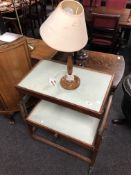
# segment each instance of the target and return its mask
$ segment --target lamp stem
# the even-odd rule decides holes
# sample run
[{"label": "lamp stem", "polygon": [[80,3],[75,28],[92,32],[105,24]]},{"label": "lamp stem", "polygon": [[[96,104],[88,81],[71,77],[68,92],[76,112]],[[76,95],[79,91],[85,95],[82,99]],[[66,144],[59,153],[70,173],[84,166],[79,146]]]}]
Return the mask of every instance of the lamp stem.
[{"label": "lamp stem", "polygon": [[73,55],[69,54],[67,60],[67,69],[68,75],[72,75],[73,69],[73,63],[72,56]]},{"label": "lamp stem", "polygon": [[68,90],[72,90],[77,88],[78,86],[79,88],[80,82],[80,78],[77,76],[72,74],[73,70],[73,63],[72,54],[69,54],[67,60],[67,72],[68,74],[61,78],[60,83],[63,88]]},{"label": "lamp stem", "polygon": [[14,7],[16,16],[18,23],[21,35],[23,35],[22,29],[19,18],[17,10],[15,5],[15,1],[13,0],[12,1],[12,3]]}]

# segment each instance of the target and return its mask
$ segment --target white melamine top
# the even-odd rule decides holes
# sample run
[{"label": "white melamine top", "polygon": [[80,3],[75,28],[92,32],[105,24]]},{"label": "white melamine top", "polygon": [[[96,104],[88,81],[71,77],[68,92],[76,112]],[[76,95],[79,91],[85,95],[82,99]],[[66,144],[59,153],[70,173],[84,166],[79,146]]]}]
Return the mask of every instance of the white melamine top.
[{"label": "white melamine top", "polygon": [[92,145],[96,135],[97,130],[100,120],[91,116],[78,112],[68,108],[64,107],[58,105],[47,101],[41,100],[28,117],[27,120],[43,126],[48,127],[48,128],[61,133],[84,143],[87,144]]},{"label": "white melamine top", "polygon": [[23,36],[22,35],[8,32],[3,33],[5,34],[0,35],[0,39],[1,41],[10,42],[14,41],[19,38]]},{"label": "white melamine top", "polygon": [[[27,89],[35,92],[53,97],[59,100],[62,100],[66,102],[69,102],[76,105],[98,112],[100,111],[104,98],[112,78],[112,76],[107,74],[102,73],[86,69],[84,69],[76,67],[73,68],[73,74],[77,75],[80,79],[80,85],[77,89],[73,90],[66,90],[62,88],[59,82],[60,82],[61,77],[67,73],[67,69],[66,65],[58,63],[56,63],[52,61],[42,60],[18,85],[18,87],[26,88]],[[56,85],[54,86],[49,82],[52,80],[56,80]]]}]

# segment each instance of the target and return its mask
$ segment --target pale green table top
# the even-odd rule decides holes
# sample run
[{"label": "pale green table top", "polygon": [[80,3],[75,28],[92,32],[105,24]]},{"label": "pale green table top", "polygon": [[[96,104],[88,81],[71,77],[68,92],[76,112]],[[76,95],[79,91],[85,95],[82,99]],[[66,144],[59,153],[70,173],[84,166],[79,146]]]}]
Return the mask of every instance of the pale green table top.
[{"label": "pale green table top", "polygon": [[[73,70],[73,74],[79,76],[80,80],[80,85],[77,89],[73,90],[66,90],[62,88],[59,82],[62,76],[66,74],[67,73],[66,69],[66,65],[58,63],[52,61],[42,60],[36,66],[18,85],[18,87],[26,89],[28,91],[33,91],[31,92],[42,94],[58,100],[58,101],[61,100],[68,103],[91,110],[96,111],[94,112],[99,113],[105,100],[108,95],[111,85],[113,77],[111,75],[99,72],[94,71],[89,69],[83,69],[78,67],[74,67]],[[54,86],[50,83],[51,79],[56,81],[56,85]]]}]

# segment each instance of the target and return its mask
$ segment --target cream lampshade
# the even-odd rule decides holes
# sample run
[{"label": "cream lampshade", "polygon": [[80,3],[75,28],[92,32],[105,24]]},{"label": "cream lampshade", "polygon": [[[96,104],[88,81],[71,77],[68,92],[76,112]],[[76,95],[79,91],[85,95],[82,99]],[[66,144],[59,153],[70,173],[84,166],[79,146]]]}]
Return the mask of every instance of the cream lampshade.
[{"label": "cream lampshade", "polygon": [[[42,25],[41,24],[40,30],[40,34],[43,40],[51,47],[56,50],[66,52],[72,52],[81,50],[86,44],[88,40],[87,30],[86,27],[85,16],[83,7],[79,2],[72,0],[65,0],[60,2],[56,8]],[[72,63],[71,58],[69,55],[69,60],[67,64],[68,68],[68,75],[64,77],[64,81],[60,84],[66,89],[74,89],[78,87],[80,83],[80,79],[76,76],[72,76]],[[63,85],[63,83],[65,84],[67,85]]]}]

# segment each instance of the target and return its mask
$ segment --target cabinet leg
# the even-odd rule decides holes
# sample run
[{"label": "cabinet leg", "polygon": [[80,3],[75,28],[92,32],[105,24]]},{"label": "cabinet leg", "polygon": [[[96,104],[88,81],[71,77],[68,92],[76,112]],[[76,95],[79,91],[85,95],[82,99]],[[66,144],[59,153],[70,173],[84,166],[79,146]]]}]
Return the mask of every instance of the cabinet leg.
[{"label": "cabinet leg", "polygon": [[10,125],[14,125],[15,123],[14,115],[11,115],[9,119],[9,121]]},{"label": "cabinet leg", "polygon": [[30,126],[32,125],[27,124],[28,129],[31,135],[32,136],[37,129],[35,126]]},{"label": "cabinet leg", "polygon": [[88,175],[91,175],[93,170],[93,166],[90,166],[88,170]]}]

